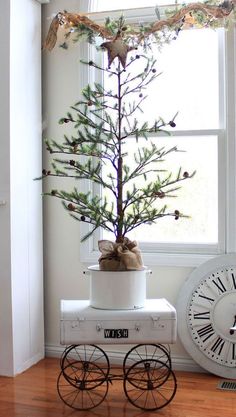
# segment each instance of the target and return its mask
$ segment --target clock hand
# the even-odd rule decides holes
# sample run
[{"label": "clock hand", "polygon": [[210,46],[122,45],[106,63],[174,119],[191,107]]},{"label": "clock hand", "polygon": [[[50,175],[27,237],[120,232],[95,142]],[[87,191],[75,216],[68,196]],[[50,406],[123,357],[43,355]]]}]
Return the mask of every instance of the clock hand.
[{"label": "clock hand", "polygon": [[231,335],[235,334],[233,333],[236,332],[236,314],[234,317],[234,323],[232,327],[230,329],[230,333],[229,331],[230,335]]}]

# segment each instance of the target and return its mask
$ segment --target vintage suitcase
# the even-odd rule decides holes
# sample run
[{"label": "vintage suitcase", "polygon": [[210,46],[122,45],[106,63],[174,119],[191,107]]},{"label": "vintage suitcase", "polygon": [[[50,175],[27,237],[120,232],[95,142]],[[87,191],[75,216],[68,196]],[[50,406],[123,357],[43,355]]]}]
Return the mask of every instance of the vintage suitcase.
[{"label": "vintage suitcase", "polygon": [[78,344],[116,344],[161,343],[174,343],[176,339],[176,309],[165,299],[147,299],[143,308],[132,310],[101,310],[90,307],[89,300],[61,300],[61,344],[65,345]]}]

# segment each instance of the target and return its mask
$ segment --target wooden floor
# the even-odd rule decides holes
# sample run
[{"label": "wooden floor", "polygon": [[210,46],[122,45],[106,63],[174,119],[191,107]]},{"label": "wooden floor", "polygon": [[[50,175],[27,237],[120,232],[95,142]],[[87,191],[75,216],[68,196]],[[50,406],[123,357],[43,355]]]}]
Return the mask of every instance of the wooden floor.
[{"label": "wooden floor", "polygon": [[114,381],[109,386],[108,393],[105,400],[97,407],[89,411],[77,411],[66,406],[61,400],[58,395],[56,385],[58,376],[60,371],[58,359],[46,358],[30,369],[14,378],[0,377],[0,417],[67,417],[71,416],[90,417],[148,417],[152,416],[181,417],[231,417],[236,416],[236,392],[232,391],[222,391],[217,388],[218,382],[223,379],[213,375],[181,372],[175,372],[178,386],[176,394],[171,402],[163,408],[157,411],[143,411],[135,407],[127,400],[123,390],[123,385],[122,381]]}]

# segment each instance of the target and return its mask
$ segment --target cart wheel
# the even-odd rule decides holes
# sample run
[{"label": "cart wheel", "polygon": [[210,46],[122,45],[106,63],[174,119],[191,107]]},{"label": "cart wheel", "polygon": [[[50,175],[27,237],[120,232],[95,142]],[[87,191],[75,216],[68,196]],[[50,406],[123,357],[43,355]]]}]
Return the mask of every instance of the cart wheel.
[{"label": "cart wheel", "polygon": [[94,345],[72,345],[65,349],[61,359],[61,369],[63,373],[65,378],[72,384],[76,385],[77,379],[77,372],[80,373],[81,369],[81,363],[90,363],[96,365],[99,369],[103,371],[106,380],[108,376],[110,368],[109,360],[107,355],[101,348]]},{"label": "cart wheel", "polygon": [[67,346],[64,350],[61,356],[60,361],[60,367],[62,370],[63,366],[63,361],[65,360],[64,358],[66,357],[67,353],[71,348],[71,344],[70,346]]},{"label": "cart wheel", "polygon": [[176,392],[177,386],[176,378],[173,372],[167,365],[156,359],[150,359],[137,362],[130,367],[124,376],[124,391],[127,398],[134,406],[143,410],[147,410],[152,411],[163,408],[165,406],[172,400]]},{"label": "cart wheel", "polygon": [[165,364],[170,368],[171,368],[171,359],[169,346],[165,346],[160,344],[140,344],[135,346],[130,350],[128,351],[124,359],[123,364],[123,369],[124,375],[130,367],[135,363],[138,361],[151,359],[155,359],[160,361]]},{"label": "cart wheel", "polygon": [[[89,410],[98,406],[106,397],[108,390],[108,381],[104,372],[100,367],[93,363],[87,362],[80,362],[76,361],[76,372],[74,372],[73,364],[68,365],[68,369],[64,369],[58,377],[57,386],[58,393],[63,402],[70,407],[77,410]],[[67,376],[65,379],[65,373]]]},{"label": "cart wheel", "polygon": [[[130,384],[139,389],[143,388],[147,389],[147,386],[151,386],[154,389],[164,384],[169,377],[171,370],[168,366],[161,361],[154,359],[149,359],[143,360],[137,362],[133,365],[129,369],[125,375],[129,381]],[[131,368],[134,369],[132,374],[131,372],[129,375],[129,371]],[[146,382],[151,379],[151,384]],[[143,373],[143,380],[141,381],[142,375]],[[137,371],[137,379],[135,374]]]}]

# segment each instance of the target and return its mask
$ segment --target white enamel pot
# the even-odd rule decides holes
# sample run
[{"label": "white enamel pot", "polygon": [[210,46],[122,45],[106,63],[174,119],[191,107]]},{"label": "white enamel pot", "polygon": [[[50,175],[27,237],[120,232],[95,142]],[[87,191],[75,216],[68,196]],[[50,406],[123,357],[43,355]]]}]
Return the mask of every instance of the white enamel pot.
[{"label": "white enamel pot", "polygon": [[90,305],[95,308],[101,309],[120,310],[128,310],[141,308],[144,306],[146,297],[146,276],[152,272],[145,267],[141,270],[137,271],[101,271],[98,264],[88,267],[88,271],[83,272],[90,276]]}]

